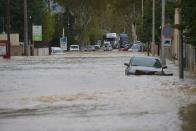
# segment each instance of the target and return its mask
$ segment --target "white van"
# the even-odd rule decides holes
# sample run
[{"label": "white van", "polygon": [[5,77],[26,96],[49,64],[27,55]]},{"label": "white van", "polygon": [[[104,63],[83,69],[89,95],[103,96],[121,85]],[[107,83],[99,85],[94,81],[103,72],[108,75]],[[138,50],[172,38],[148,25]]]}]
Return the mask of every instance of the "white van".
[{"label": "white van", "polygon": [[70,51],[79,51],[79,45],[70,45]]}]

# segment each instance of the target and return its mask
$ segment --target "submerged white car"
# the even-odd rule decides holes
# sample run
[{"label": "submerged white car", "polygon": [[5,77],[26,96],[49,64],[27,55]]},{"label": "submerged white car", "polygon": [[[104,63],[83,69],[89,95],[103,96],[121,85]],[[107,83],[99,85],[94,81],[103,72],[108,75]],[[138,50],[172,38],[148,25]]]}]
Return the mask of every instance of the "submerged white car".
[{"label": "submerged white car", "polygon": [[51,55],[61,55],[65,54],[65,51],[59,47],[51,47]]},{"label": "submerged white car", "polygon": [[[134,56],[130,59],[129,63],[124,63],[125,66],[127,66],[125,70],[125,75],[132,75],[130,74],[139,75],[154,75],[152,74],[159,75],[166,75],[164,71],[162,70],[168,67],[166,66],[162,66],[162,65],[158,57],[139,56]],[[172,74],[166,74],[169,75],[174,75]]]}]

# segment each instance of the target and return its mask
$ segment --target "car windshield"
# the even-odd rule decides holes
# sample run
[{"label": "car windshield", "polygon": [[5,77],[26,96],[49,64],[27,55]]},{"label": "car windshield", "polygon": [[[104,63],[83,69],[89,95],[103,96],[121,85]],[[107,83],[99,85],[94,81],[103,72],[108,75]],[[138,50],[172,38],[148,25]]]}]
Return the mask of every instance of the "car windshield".
[{"label": "car windshield", "polygon": [[133,57],[131,60],[131,65],[134,66],[139,66],[150,67],[161,68],[162,67],[160,62],[159,59],[153,58],[139,57]]}]

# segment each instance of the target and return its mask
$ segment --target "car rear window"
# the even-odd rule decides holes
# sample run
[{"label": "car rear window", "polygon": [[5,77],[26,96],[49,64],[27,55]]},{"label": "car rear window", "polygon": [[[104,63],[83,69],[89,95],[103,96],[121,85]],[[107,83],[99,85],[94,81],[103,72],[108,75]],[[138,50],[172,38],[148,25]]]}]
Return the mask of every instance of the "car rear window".
[{"label": "car rear window", "polygon": [[78,46],[71,46],[71,48],[78,48]]}]

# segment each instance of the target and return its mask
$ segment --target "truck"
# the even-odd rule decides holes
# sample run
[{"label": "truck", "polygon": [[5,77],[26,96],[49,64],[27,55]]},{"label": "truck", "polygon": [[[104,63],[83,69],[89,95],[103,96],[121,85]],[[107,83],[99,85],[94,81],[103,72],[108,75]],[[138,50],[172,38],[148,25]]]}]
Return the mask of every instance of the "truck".
[{"label": "truck", "polygon": [[124,48],[127,47],[128,43],[129,45],[128,38],[128,34],[124,33],[120,33],[122,34],[119,34],[119,42],[120,48]]},{"label": "truck", "polygon": [[106,42],[107,43],[110,42],[110,43],[113,49],[114,48],[119,48],[118,36],[117,33],[105,33],[103,37],[103,44],[104,46]]}]

